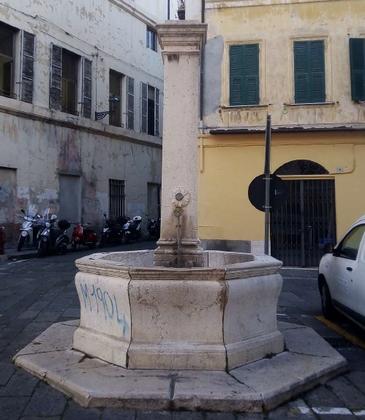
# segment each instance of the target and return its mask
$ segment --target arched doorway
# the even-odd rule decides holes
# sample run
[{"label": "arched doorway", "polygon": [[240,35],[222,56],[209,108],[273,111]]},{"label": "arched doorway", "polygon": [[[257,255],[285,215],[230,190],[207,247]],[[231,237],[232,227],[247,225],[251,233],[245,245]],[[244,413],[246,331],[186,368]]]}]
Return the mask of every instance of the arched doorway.
[{"label": "arched doorway", "polygon": [[291,266],[310,267],[317,266],[322,255],[323,246],[329,242],[335,242],[336,238],[335,203],[335,184],[324,167],[317,163],[309,160],[294,160],[283,165],[276,170],[275,174],[281,177],[285,181],[288,191],[288,198],[271,212],[271,247],[272,255],[282,261],[285,266]]}]

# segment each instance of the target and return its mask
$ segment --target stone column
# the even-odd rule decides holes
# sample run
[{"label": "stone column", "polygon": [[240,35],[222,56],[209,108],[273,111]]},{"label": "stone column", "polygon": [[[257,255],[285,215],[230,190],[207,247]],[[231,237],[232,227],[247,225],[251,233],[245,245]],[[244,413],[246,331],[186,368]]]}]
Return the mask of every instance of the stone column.
[{"label": "stone column", "polygon": [[158,25],[157,29],[164,62],[164,114],[161,213],[161,235],[155,254],[155,265],[177,267],[198,267],[203,266],[203,256],[198,237],[197,202],[198,172],[198,132],[199,120],[201,52],[206,39],[207,26],[194,21],[172,21],[165,24]]}]

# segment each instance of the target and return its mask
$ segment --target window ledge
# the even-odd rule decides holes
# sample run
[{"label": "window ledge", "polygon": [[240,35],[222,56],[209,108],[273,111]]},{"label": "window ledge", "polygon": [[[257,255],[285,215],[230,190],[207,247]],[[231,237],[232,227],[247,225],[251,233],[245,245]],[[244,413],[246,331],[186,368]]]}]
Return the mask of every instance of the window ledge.
[{"label": "window ledge", "polygon": [[292,107],[298,107],[305,106],[303,107],[312,106],[332,106],[340,103],[337,101],[330,101],[328,102],[323,102],[305,103],[286,103],[282,104],[285,106]]},{"label": "window ledge", "polygon": [[272,104],[257,104],[253,105],[221,105],[220,108],[224,110],[227,109],[247,109],[262,108],[266,108],[270,106]]}]

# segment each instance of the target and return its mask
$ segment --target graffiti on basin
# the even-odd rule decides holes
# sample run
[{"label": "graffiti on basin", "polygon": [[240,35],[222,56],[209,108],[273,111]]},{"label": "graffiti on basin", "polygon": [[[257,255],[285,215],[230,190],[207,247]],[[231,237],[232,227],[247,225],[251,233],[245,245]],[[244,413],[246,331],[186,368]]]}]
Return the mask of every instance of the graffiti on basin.
[{"label": "graffiti on basin", "polygon": [[128,333],[129,329],[129,325],[126,319],[125,314],[120,312],[118,306],[117,300],[115,295],[108,292],[108,291],[94,285],[89,285],[86,283],[80,283],[80,287],[84,305],[85,309],[100,315],[103,316],[106,321],[116,321],[120,327],[124,336]]}]

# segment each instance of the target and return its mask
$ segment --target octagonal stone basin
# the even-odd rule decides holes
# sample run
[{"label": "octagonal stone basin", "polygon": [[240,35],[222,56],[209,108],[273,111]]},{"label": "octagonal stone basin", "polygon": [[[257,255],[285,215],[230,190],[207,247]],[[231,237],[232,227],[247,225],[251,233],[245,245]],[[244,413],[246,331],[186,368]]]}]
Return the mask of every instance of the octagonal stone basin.
[{"label": "octagonal stone basin", "polygon": [[153,250],[95,254],[76,260],[78,271],[75,280],[81,308],[80,326],[74,333],[73,348],[93,357],[130,369],[182,369],[227,370],[283,351],[283,337],[277,328],[276,313],[278,299],[282,284],[282,277],[278,273],[281,263],[273,258],[243,253],[208,251],[204,253],[205,267],[188,269],[157,267],[153,265]]}]

